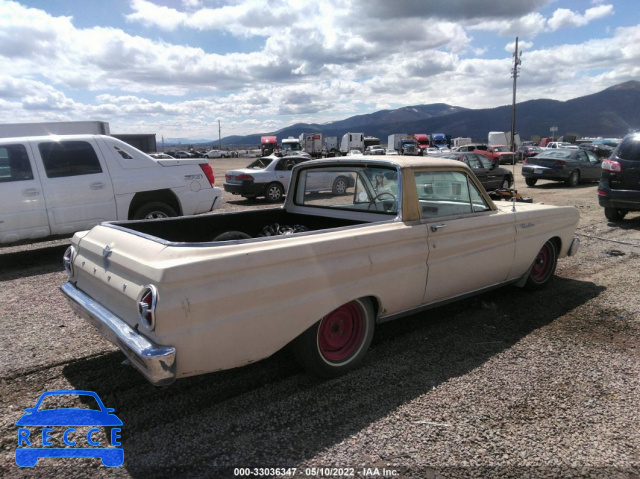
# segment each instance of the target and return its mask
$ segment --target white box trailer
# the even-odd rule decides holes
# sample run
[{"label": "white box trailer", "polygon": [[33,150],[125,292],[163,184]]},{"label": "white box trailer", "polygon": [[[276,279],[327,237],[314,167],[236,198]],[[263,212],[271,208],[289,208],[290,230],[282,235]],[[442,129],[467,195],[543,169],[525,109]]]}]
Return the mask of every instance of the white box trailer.
[{"label": "white box trailer", "polygon": [[400,152],[402,147],[401,141],[409,138],[409,134],[393,134],[388,136],[387,149],[393,149]]},{"label": "white box trailer", "polygon": [[62,122],[21,123],[0,123],[0,138],[37,136],[56,135],[85,134],[110,135],[109,123],[101,121],[66,121]]},{"label": "white box trailer", "polygon": [[462,146],[467,145],[472,143],[472,139],[469,137],[458,137],[453,139],[452,140],[452,147],[455,148]]},{"label": "white box trailer", "polygon": [[349,151],[357,149],[362,153],[364,152],[364,133],[352,133],[350,132],[343,135],[340,146],[340,152],[345,156]]},{"label": "white box trailer", "polygon": [[302,133],[299,138],[303,151],[305,151],[315,158],[319,158],[322,156],[323,142],[323,137],[322,133]]}]

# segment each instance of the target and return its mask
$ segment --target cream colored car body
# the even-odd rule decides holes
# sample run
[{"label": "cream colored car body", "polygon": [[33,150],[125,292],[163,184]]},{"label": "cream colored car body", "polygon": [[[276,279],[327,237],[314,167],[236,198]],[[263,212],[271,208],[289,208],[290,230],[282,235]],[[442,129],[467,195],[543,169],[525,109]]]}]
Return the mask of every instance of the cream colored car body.
[{"label": "cream colored car body", "polygon": [[[172,360],[160,367],[170,372],[160,379],[128,354],[127,348],[99,325],[99,329],[123,350],[152,383],[165,384],[179,378],[246,365],[272,355],[337,307],[358,298],[371,298],[378,323],[508,283],[524,283],[536,255],[548,239],[557,238],[559,258],[568,255],[579,216],[577,208],[506,202],[494,204],[463,162],[412,157],[365,156],[353,159],[330,159],[303,163],[295,168],[288,197],[283,207],[286,212],[341,219],[355,218],[378,221],[283,236],[222,242],[177,242],[129,229],[127,223],[102,225],[74,236],[69,281],[62,289],[71,297],[74,291],[104,309],[154,346],[175,348]],[[324,210],[295,203],[297,183],[305,168],[326,164],[363,164],[374,161],[395,168],[399,175],[399,214],[381,218],[368,210],[363,212]],[[490,208],[486,211],[455,216],[427,217],[423,211],[431,211],[419,197],[416,179],[421,172],[456,172],[466,175]],[[154,330],[144,327],[138,313],[139,295],[146,284],[158,288]],[[72,297],[75,310],[84,317],[91,314]],[[211,223],[220,215],[206,215]]]}]

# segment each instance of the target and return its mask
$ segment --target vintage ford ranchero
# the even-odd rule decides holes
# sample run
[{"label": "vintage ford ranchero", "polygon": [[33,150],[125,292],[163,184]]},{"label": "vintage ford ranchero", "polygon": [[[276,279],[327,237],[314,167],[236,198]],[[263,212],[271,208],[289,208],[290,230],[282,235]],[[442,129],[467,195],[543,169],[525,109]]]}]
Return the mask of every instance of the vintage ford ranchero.
[{"label": "vintage ford ranchero", "polygon": [[[546,285],[554,274],[558,259],[577,252],[579,241],[573,236],[580,217],[577,208],[507,202],[493,202],[466,164],[453,160],[412,157],[366,157],[306,161],[294,167],[290,188],[283,207],[182,218],[105,223],[75,235],[63,259],[69,279],[62,287],[76,313],[96,326],[103,336],[119,347],[138,370],[154,385],[166,385],[180,378],[246,365],[267,357],[290,344],[297,359],[308,371],[327,378],[343,374],[360,364],[371,342],[376,324],[507,284],[536,288]],[[318,192],[314,185],[337,173],[351,177],[347,192]]]}]

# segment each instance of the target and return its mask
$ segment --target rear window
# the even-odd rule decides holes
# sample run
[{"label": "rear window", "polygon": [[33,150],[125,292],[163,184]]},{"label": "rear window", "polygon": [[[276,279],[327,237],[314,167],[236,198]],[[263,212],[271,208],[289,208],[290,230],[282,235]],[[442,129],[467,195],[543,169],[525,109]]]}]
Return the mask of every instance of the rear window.
[{"label": "rear window", "polygon": [[615,155],[624,160],[633,161],[640,161],[640,134],[635,134],[627,137],[621,142]]}]

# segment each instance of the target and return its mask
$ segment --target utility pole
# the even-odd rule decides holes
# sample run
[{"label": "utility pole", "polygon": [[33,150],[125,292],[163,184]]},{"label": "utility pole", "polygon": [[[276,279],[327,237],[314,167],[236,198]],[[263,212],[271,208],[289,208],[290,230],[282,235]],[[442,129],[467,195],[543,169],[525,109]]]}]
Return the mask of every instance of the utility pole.
[{"label": "utility pole", "polygon": [[513,91],[512,110],[511,133],[511,149],[514,154],[514,164],[515,162],[515,154],[516,150],[515,141],[516,110],[516,87],[517,79],[520,70],[519,66],[521,63],[521,52],[518,51],[518,37],[516,37],[515,50],[513,54],[514,60],[514,64],[511,70],[511,72],[513,79]]},{"label": "utility pole", "polygon": [[221,136],[221,125],[220,120],[218,120],[219,138],[219,150],[222,151]]}]

